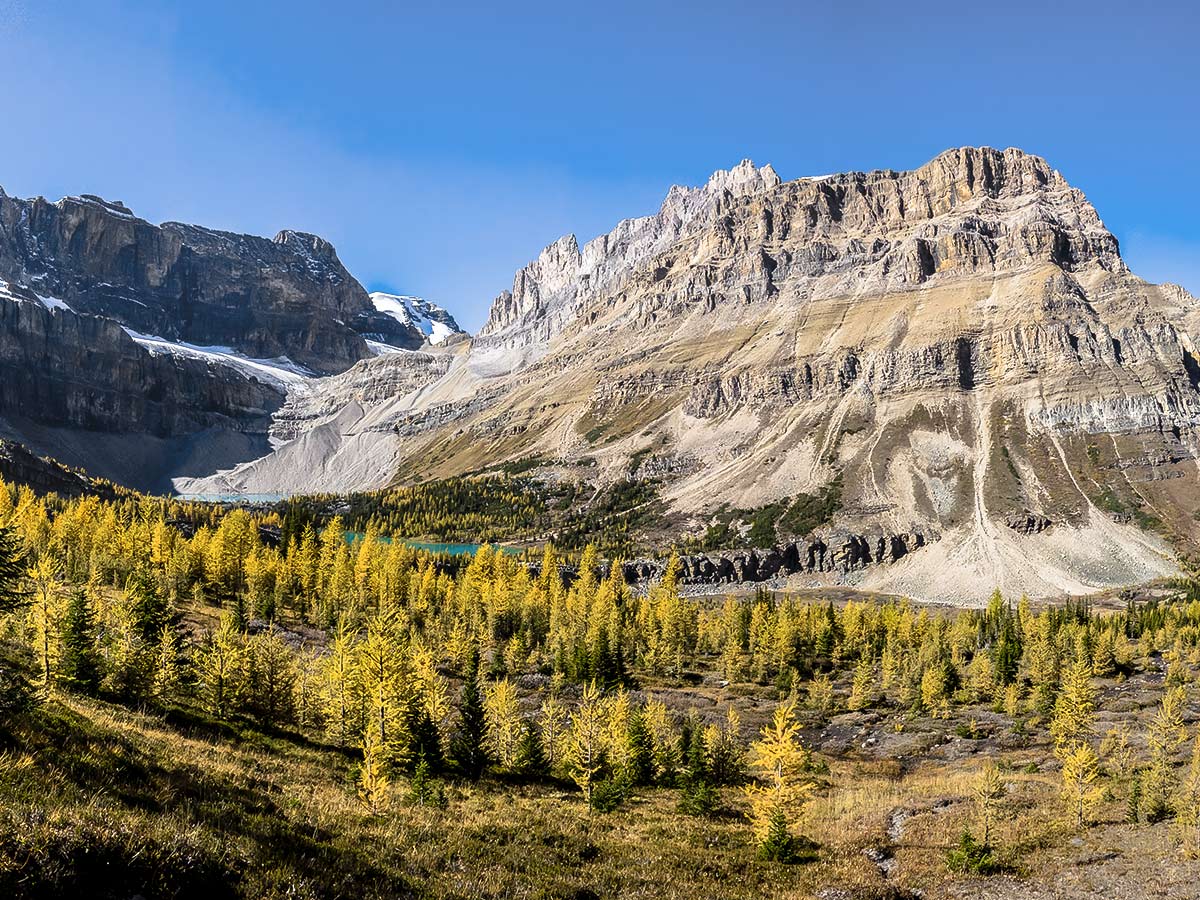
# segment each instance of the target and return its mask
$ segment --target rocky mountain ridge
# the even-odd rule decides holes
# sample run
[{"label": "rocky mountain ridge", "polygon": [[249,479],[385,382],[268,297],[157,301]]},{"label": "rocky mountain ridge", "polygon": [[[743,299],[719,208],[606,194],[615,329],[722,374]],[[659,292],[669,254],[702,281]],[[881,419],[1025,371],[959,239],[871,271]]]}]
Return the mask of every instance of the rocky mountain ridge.
[{"label": "rocky mountain ridge", "polygon": [[[166,436],[241,435],[226,453],[171,470],[176,488],[200,493],[342,491],[446,477],[528,459],[546,478],[585,477],[591,485],[652,477],[674,526],[698,535],[724,509],[761,510],[840,482],[841,504],[827,528],[803,542],[841,548],[837,535],[859,536],[866,551],[795,569],[795,577],[829,573],[869,587],[936,599],[980,601],[995,587],[1038,595],[1085,592],[1172,573],[1173,545],[1196,541],[1200,444],[1200,303],[1177,286],[1148,284],[1128,270],[1116,241],[1085,196],[1044,160],[1018,150],[952,149],[913,171],[878,170],[790,180],[747,161],[695,188],[672,187],[656,214],[628,220],[582,246],[572,234],[549,245],[497,297],[479,336],[458,338],[451,318],[400,295],[366,295],[320,239],[285,231],[274,243],[164,224],[156,231],[119,206],[87,197],[47,210],[0,199],[0,246],[0,278],[13,271],[13,335],[39,335],[21,346],[46,347],[79,310],[117,318],[130,341],[106,332],[95,339],[116,347],[139,377],[161,385],[157,408],[112,389],[112,418],[152,422]],[[197,402],[194,371],[228,351],[246,367],[297,364],[327,377],[255,379]],[[111,290],[113,271],[163,302],[140,314]],[[875,553],[875,536],[934,535],[904,554]],[[254,285],[231,293],[254,312],[241,321],[217,297],[238,277]],[[309,292],[314,296],[312,320],[271,322]],[[54,411],[77,427],[93,427],[86,398]],[[389,339],[378,320],[417,331],[409,350]],[[79,360],[40,359],[62,379]],[[32,235],[53,251],[51,267],[29,248]],[[115,223],[81,229],[62,224],[91,216]],[[184,309],[194,311],[173,326],[163,319]],[[138,232],[130,254],[122,228]]]},{"label": "rocky mountain ridge", "polygon": [[376,354],[366,336],[393,349],[414,349],[426,344],[426,334],[417,324],[380,312],[326,240],[286,229],[271,240],[170,222],[157,227],[135,216],[124,204],[87,195],[51,202],[11,198],[0,189],[0,434],[97,473],[145,488],[170,489],[170,478],[182,474],[202,475],[270,451],[268,431],[289,390],[311,377],[339,373]]},{"label": "rocky mountain ridge", "polygon": [[759,169],[746,159],[729,171],[717,171],[702,188],[672,187],[656,215],[622,221],[613,231],[589,241],[581,250],[574,234],[567,235],[545,248],[537,259],[516,273],[512,289],[501,293],[492,304],[488,320],[478,334],[482,345],[521,345],[547,339],[576,317],[588,292],[601,292],[619,285],[634,267],[708,221],[733,198],[753,195],[778,186],[781,180],[769,164]]},{"label": "rocky mountain ridge", "polygon": [[[695,189],[672,188],[657,215],[627,221],[582,247],[569,235],[548,246],[495,301],[487,323],[471,344],[448,348],[437,365],[416,364],[408,393],[340,409],[269,456],[207,483],[233,489],[266,490],[319,463],[318,484],[366,486],[447,476],[522,457],[587,465],[600,482],[622,478],[649,455],[664,474],[662,498],[687,527],[700,528],[722,504],[748,509],[811,491],[840,476],[846,489],[834,526],[852,534],[939,533],[942,539],[862,577],[861,583],[923,596],[979,599],[996,585],[1033,594],[1072,593],[1168,574],[1175,567],[1167,540],[1194,541],[1200,397],[1196,348],[1200,303],[1178,287],[1149,285],[1128,271],[1115,240],[1085,196],[1042,159],[1015,149],[959,148],[907,173],[888,170],[782,181],[773,170],[746,162]],[[339,382],[378,379],[371,360]]]},{"label": "rocky mountain ridge", "polygon": [[114,499],[120,494],[113,485],[91,478],[82,472],[71,469],[52,459],[39,458],[22,445],[0,439],[0,478],[9,483],[28,487],[37,494],[55,493],[62,497],[95,496],[108,500]]},{"label": "rocky mountain ridge", "polygon": [[0,277],[60,301],[75,312],[112,318],[140,332],[200,345],[227,345],[258,359],[286,356],[317,373],[336,373],[371,355],[361,335],[365,330],[385,334],[396,346],[419,346],[423,337],[376,311],[365,290],[343,267],[330,243],[314,235],[284,229],[271,239],[228,233],[176,222],[155,226],[135,216],[125,205],[86,195],[53,202],[12,198],[0,190]]}]

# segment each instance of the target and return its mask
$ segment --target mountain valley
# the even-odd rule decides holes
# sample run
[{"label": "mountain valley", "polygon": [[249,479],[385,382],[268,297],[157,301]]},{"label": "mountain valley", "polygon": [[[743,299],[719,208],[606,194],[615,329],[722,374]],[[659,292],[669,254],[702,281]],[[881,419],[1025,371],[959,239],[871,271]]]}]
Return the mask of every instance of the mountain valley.
[{"label": "mountain valley", "polygon": [[156,227],[97,197],[23,201],[0,195],[0,351],[0,435],[132,487],[205,496],[367,491],[500,470],[517,462],[543,484],[578,483],[584,495],[624,481],[649,483],[663,512],[654,539],[703,534],[742,509],[730,539],[749,547],[755,511],[784,510],[838,482],[838,507],[818,524],[826,544],[855,539],[872,548],[907,534],[925,534],[920,551],[877,567],[871,551],[851,579],[864,588],[940,600],[982,601],[994,587],[1039,596],[1078,594],[1152,580],[1176,572],[1175,553],[1196,543],[1200,441],[1200,302],[1178,286],[1149,284],[1131,273],[1091,203],[1043,160],[1021,151],[961,148],[910,172],[880,171],[788,180],[746,161],[697,188],[672,187],[657,214],[627,221],[583,246],[570,234],[544,249],[495,300],[479,334],[468,338],[446,311],[417,298],[364,291],[321,238],[284,230],[272,242],[171,223]]}]

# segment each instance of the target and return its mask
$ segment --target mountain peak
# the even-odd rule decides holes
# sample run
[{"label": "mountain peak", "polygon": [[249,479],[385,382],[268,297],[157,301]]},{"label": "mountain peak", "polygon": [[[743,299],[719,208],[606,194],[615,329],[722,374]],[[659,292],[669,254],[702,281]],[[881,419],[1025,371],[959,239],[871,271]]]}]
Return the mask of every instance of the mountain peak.
[{"label": "mountain peak", "polygon": [[913,171],[926,177],[939,177],[964,184],[970,189],[993,195],[1025,193],[1045,188],[1060,188],[1068,186],[1062,175],[1043,158],[1015,147],[999,150],[993,148],[964,146],[947,150]]},{"label": "mountain peak", "polygon": [[336,253],[331,243],[323,238],[315,234],[287,229],[279,231],[273,240],[276,244],[287,247],[300,253],[322,259],[336,258]]},{"label": "mountain peak", "polygon": [[667,210],[680,205],[689,208],[727,192],[735,196],[748,196],[776,187],[783,182],[771,165],[757,166],[749,159],[744,159],[730,169],[719,169],[713,172],[703,186],[697,187],[676,184],[671,186],[663,203],[663,209]]},{"label": "mountain peak", "polygon": [[[510,335],[518,344],[547,337],[572,316],[583,283],[593,286],[613,275],[611,261],[617,257],[617,269],[626,269],[633,261],[668,246],[684,231],[693,229],[719,209],[726,197],[751,197],[773,189],[783,183],[771,164],[760,167],[745,158],[733,168],[714,172],[702,187],[671,186],[657,214],[622,221],[610,232],[590,240],[581,250],[574,234],[566,234],[543,249],[537,258],[516,273],[512,288],[495,297],[488,319],[479,335],[491,339],[501,334]],[[523,334],[518,332],[532,323],[536,328]]]},{"label": "mountain peak", "polygon": [[91,194],[82,194],[80,199],[90,202],[98,203],[110,209],[128,214],[132,212],[122,201],[118,200],[109,201],[97,195]]},{"label": "mountain peak", "polygon": [[86,193],[78,196],[70,196],[64,197],[55,204],[61,208],[71,204],[75,204],[101,208],[105,213],[126,219],[133,219],[138,218],[129,207],[119,200],[111,201],[95,194]]},{"label": "mountain peak", "polygon": [[431,345],[442,344],[455,334],[466,334],[449,312],[439,305],[420,297],[378,291],[370,293],[370,298],[377,311],[394,319],[404,325],[414,327],[422,333]]},{"label": "mountain peak", "polygon": [[770,163],[758,168],[750,159],[743,159],[739,164],[728,170],[718,170],[711,175],[704,189],[708,192],[727,190],[737,194],[748,194],[770,189],[779,185],[782,181]]}]

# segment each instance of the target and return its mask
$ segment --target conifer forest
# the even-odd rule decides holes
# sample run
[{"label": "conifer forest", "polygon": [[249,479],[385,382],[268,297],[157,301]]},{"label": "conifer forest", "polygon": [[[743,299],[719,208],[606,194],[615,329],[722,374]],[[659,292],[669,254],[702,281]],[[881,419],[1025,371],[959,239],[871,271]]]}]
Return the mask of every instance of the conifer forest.
[{"label": "conifer forest", "polygon": [[1072,861],[1118,841],[1169,857],[1181,879],[1200,856],[1200,730],[1195,723],[1200,647],[1200,581],[1177,578],[1151,597],[1040,604],[996,593],[985,609],[938,607],[864,594],[841,599],[766,591],[692,596],[680,582],[678,557],[664,547],[664,575],[648,584],[627,584],[620,563],[595,549],[506,552],[488,545],[458,557],[408,546],[379,513],[328,513],[329,504],[297,501],[254,507],[172,501],[125,491],[67,498],[0,483],[0,609],[3,625],[0,707],[0,883],[15,897],[360,897],[806,896],[820,884],[842,883],[857,896],[953,896],[958,884],[995,884]]}]

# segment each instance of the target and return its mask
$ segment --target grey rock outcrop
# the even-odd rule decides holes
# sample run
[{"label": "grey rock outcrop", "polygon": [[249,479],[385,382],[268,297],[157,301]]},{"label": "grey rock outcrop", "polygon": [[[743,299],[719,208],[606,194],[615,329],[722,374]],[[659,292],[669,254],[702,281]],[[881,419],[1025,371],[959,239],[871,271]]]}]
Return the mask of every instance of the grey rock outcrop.
[{"label": "grey rock outcrop", "polygon": [[[681,555],[679,578],[682,583],[711,585],[757,583],[780,576],[820,573],[845,574],[874,566],[891,564],[937,539],[937,535],[914,531],[902,533],[882,533],[868,535],[834,532],[774,548]],[[638,559],[624,563],[624,576],[629,583],[652,581],[661,577],[665,568],[665,560]]]},{"label": "grey rock outcrop", "polygon": [[1007,527],[1024,534],[1038,534],[1053,526],[1053,522],[1050,518],[1036,513],[1024,512],[1012,514],[1006,517],[1004,521]]},{"label": "grey rock outcrop", "polygon": [[118,495],[111,485],[91,478],[84,473],[70,468],[50,459],[38,457],[20,444],[0,439],[0,478],[9,483],[26,486],[39,494],[54,493],[64,497],[74,497],[87,495],[98,496],[105,499],[113,499]]}]

